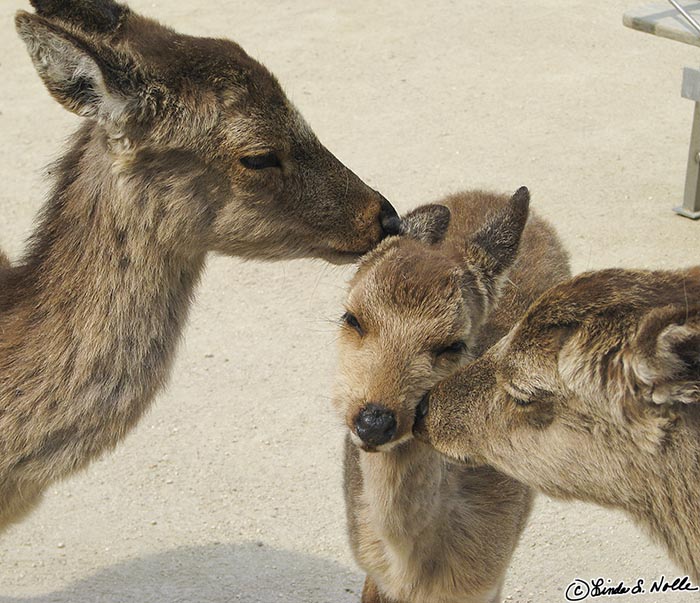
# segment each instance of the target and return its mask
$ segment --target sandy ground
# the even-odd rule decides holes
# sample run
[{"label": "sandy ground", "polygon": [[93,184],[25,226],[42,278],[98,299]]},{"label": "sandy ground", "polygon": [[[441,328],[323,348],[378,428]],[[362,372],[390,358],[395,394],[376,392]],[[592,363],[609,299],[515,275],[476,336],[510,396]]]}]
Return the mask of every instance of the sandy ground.
[{"label": "sandy ground", "polygon": [[[412,8],[398,0],[235,2],[133,0],[132,6],[191,34],[233,37],[275,72],[327,146],[403,210],[459,189],[481,186],[508,192],[525,183],[533,190],[533,207],[554,222],[571,252],[575,271],[611,266],[678,267],[699,262],[700,225],[670,213],[682,193],[692,104],[679,96],[681,68],[696,63],[698,49],[624,29],[620,17],[630,3],[535,0],[526,3],[437,1]],[[317,261],[260,265],[212,257],[168,390],[160,395],[152,411],[117,450],[80,475],[52,488],[38,512],[0,538],[0,603],[358,602],[362,579],[346,544],[340,474],[342,431],[329,402],[334,366],[334,325],[351,269],[331,268]],[[509,601],[557,602],[574,578],[637,581],[681,574],[622,514],[579,504],[563,504],[541,497],[512,565],[505,591]],[[0,244],[17,259],[46,192],[45,168],[78,122],[47,96],[13,28],[13,12],[29,2],[4,0],[0,5]],[[700,595],[669,594],[662,596],[616,597],[620,601],[696,602]]]}]

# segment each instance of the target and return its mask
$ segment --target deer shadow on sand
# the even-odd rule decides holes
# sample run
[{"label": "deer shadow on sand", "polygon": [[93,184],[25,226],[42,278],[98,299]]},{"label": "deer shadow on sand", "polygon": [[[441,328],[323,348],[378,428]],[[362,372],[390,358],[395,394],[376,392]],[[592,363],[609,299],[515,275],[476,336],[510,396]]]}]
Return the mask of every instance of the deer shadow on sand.
[{"label": "deer shadow on sand", "polygon": [[179,548],[148,556],[127,560],[105,568],[59,591],[28,597],[0,597],[0,603],[228,603],[233,601],[244,603],[328,603],[350,603],[358,600],[361,587],[361,578],[358,573],[333,561],[286,550],[246,542],[246,544],[218,544]]}]

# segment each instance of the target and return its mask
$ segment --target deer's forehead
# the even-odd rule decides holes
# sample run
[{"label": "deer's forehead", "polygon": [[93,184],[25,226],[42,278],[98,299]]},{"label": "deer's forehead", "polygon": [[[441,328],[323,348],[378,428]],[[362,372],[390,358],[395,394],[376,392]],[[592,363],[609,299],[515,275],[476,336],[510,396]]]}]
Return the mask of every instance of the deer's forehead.
[{"label": "deer's forehead", "polygon": [[526,331],[528,337],[519,338],[517,332],[512,334],[512,345],[502,350],[499,355],[499,381],[513,385],[516,390],[527,393],[552,393],[563,396],[567,403],[564,407],[575,405],[580,410],[576,401],[582,396],[587,399],[594,399],[602,393],[602,376],[608,374],[607,365],[614,360],[615,351],[620,349],[618,345],[619,339],[603,337],[601,332],[583,323],[566,327],[553,327],[536,332]]},{"label": "deer's forehead", "polygon": [[489,359],[498,375],[498,382],[502,384],[511,385],[516,389],[527,393],[537,390],[554,390],[558,380],[558,360],[564,340],[555,332],[543,331],[536,333],[526,325],[520,324],[513,329],[490,350],[488,354]]},{"label": "deer's forehead", "polygon": [[242,147],[251,152],[273,150],[290,153],[299,159],[305,159],[305,154],[312,154],[318,151],[320,144],[307,123],[293,105],[280,93],[278,97],[252,95],[247,91],[234,88],[224,93],[222,116],[222,130],[228,144],[237,148]]},{"label": "deer's forehead", "polygon": [[129,25],[130,29],[122,40],[114,43],[113,50],[123,51],[134,59],[136,65],[178,99],[191,97],[198,99],[205,93],[214,92],[224,103],[224,107],[235,105],[242,109],[247,105],[260,108],[269,107],[271,111],[286,103],[286,98],[276,78],[266,67],[251,57],[235,42],[225,39],[189,36],[175,32],[149,20],[134,18]]},{"label": "deer's forehead", "polygon": [[455,265],[436,254],[406,254],[394,251],[386,257],[362,272],[353,281],[348,302],[369,314],[389,316],[409,315],[415,319],[419,317],[437,319],[445,318],[454,319],[454,315],[463,308],[459,276],[459,270]]},{"label": "deer's forehead", "polygon": [[134,15],[125,25],[125,29],[120,37],[110,42],[115,49],[124,51],[133,56],[141,67],[148,72],[157,73],[161,79],[180,79],[208,86],[226,86],[233,78],[242,83],[245,79],[254,78],[259,81],[266,75],[270,79],[275,80],[262,65],[246,53],[244,49],[232,40],[222,38],[200,37],[179,33],[152,20]]}]

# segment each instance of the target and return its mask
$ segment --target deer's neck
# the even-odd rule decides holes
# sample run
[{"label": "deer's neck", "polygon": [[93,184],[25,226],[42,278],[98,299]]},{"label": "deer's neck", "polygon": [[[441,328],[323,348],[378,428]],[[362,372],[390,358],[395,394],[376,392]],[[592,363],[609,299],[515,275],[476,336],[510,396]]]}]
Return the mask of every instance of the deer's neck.
[{"label": "deer's neck", "polygon": [[416,441],[409,441],[387,452],[373,453],[360,452],[360,462],[364,490],[363,495],[375,530],[400,549],[406,544],[407,551],[412,549],[411,543],[421,536],[427,537],[426,529],[435,535],[437,522],[441,516],[447,467],[444,460],[435,451]]},{"label": "deer's neck", "polygon": [[[141,178],[130,179],[117,175],[100,134],[86,126],[78,135],[71,150],[59,165],[59,180],[53,196],[46,208],[25,265],[15,269],[6,284],[5,307],[0,309],[0,325],[7,335],[0,342],[0,407],[16,411],[5,414],[6,421],[16,421],[7,428],[18,432],[4,458],[24,465],[49,458],[66,466],[49,468],[57,475],[83,464],[104,449],[113,446],[139,418],[166,377],[204,261],[204,253],[183,254],[169,242],[188,233],[171,233],[167,205],[154,197],[158,187],[146,191]],[[28,414],[29,420],[16,419]],[[31,417],[42,423],[37,427]]]},{"label": "deer's neck", "polygon": [[690,410],[696,417],[683,416],[674,429],[672,442],[648,463],[648,469],[642,466],[640,470],[640,488],[639,497],[629,510],[633,516],[649,530],[653,536],[666,546],[672,559],[697,582],[700,578],[700,420],[700,413]]},{"label": "deer's neck", "polygon": [[395,600],[435,601],[445,603],[481,603],[497,601],[505,569],[529,510],[529,494],[522,487],[487,467],[465,468],[448,462],[429,446],[412,440],[386,453],[359,453],[359,463],[362,476],[362,505],[352,511],[359,522],[356,554],[361,565],[372,572]]}]

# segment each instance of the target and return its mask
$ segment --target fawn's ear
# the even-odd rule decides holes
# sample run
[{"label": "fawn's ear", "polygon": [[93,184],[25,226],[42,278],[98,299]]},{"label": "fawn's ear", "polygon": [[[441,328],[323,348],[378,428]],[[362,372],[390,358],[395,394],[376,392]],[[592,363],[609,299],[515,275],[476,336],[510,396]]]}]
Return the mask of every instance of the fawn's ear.
[{"label": "fawn's ear", "polygon": [[87,32],[106,34],[112,33],[117,29],[129,11],[127,7],[111,0],[30,0],[38,15],[50,19],[56,19],[66,22]]},{"label": "fawn's ear", "polygon": [[656,404],[689,403],[700,403],[700,307],[689,308],[676,306],[669,306],[652,310],[643,320],[634,339],[631,348],[631,361],[633,373],[639,387],[648,401]]},{"label": "fawn's ear", "polygon": [[125,115],[130,103],[143,87],[139,72],[125,57],[105,48],[93,48],[91,43],[77,38],[57,25],[39,16],[20,11],[16,17],[16,29],[25,43],[36,70],[52,96],[68,110],[84,117],[98,118],[102,121],[119,122]]},{"label": "fawn's ear", "polygon": [[494,278],[500,276],[509,268],[516,258],[522,234],[528,218],[530,194],[526,187],[520,187],[511,198],[506,206],[493,215],[487,222],[471,239],[467,245],[467,252],[471,259],[477,262],[487,275]]},{"label": "fawn's ear", "polygon": [[417,208],[405,215],[401,220],[401,227],[400,234],[429,244],[434,244],[440,242],[444,237],[449,225],[451,216],[450,211],[447,207],[437,204],[428,204]]}]

